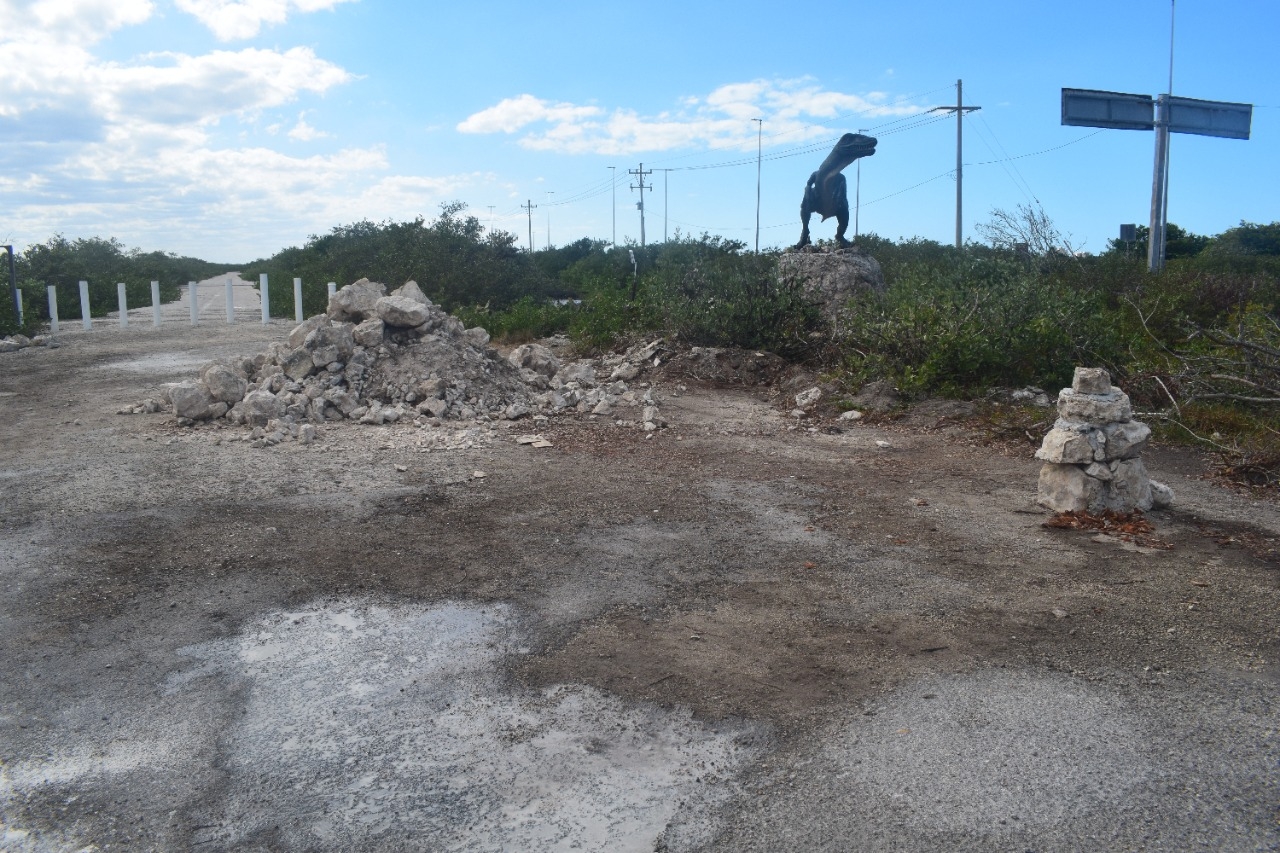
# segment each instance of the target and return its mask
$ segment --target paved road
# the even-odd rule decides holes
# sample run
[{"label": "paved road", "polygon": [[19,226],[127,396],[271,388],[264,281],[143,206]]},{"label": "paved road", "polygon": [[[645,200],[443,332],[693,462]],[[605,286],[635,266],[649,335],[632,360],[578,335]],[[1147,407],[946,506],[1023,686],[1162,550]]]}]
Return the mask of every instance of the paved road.
[{"label": "paved road", "polygon": [[[197,315],[200,323],[226,323],[226,285],[230,280],[235,323],[261,321],[261,296],[256,283],[242,278],[238,271],[205,279],[196,283]],[[161,324],[190,322],[190,287],[183,285],[178,300],[161,304]],[[128,311],[129,326],[148,326],[153,324],[153,309],[149,303],[143,306],[131,306]],[[292,305],[292,285],[282,284],[268,290],[276,301]],[[95,319],[94,326],[98,328],[116,326],[119,322],[119,311],[112,311],[104,318]],[[83,331],[79,321],[63,318],[59,332]]]}]

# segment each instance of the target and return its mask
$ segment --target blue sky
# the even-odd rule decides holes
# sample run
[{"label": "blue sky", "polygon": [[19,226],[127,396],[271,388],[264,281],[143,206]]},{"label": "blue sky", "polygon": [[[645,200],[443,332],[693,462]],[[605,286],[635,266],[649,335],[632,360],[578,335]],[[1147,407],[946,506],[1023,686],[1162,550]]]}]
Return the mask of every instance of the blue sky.
[{"label": "blue sky", "polygon": [[[964,79],[964,103],[983,107],[964,121],[964,235],[973,240],[992,209],[1039,203],[1078,250],[1101,251],[1122,222],[1147,222],[1155,139],[1147,132],[1062,127],[1059,92],[1064,86],[1159,95],[1168,87],[1170,0],[1015,2],[672,3],[668,2],[451,3],[350,0],[0,0],[0,194],[0,237],[21,247],[52,236],[114,236],[126,244],[231,262],[248,261],[357,220],[433,218],[444,201],[461,200],[484,224],[513,232],[527,245],[530,200],[535,247],[596,236],[620,241],[641,236],[632,169],[648,169],[646,237],[707,232],[755,244],[757,123],[761,119],[761,247],[794,243],[803,183],[841,133],[865,128],[881,140],[876,156],[862,161],[860,228],[893,238],[919,236],[951,243],[955,232],[955,119],[928,109],[955,103],[955,80]],[[1169,220],[1198,233],[1217,233],[1242,221],[1280,220],[1280,67],[1273,56],[1280,6],[1275,0],[1177,0],[1174,94],[1255,104],[1251,141],[1173,136]],[[814,222],[816,237],[831,237],[835,225]],[[853,194],[857,168],[846,171]]]}]

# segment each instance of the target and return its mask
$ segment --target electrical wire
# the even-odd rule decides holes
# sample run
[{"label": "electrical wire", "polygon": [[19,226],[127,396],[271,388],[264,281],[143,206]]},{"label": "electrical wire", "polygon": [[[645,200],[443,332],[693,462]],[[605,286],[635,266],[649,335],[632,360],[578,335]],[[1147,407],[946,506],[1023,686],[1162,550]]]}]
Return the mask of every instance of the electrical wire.
[{"label": "electrical wire", "polygon": [[[975,125],[978,135],[995,159],[963,164],[967,166],[1001,165],[1012,182],[1037,206],[1041,206],[1039,200],[1014,161],[1051,153],[1084,141],[1102,132],[1098,130],[1057,146],[1020,155],[1010,155],[983,116],[980,127]],[[702,171],[753,165],[759,160],[777,161],[805,155],[824,150],[833,144],[839,137],[828,137],[811,141],[761,157],[746,156],[716,163],[665,168],[654,167],[654,171]],[[875,132],[878,138],[920,129],[951,118],[948,114],[935,114],[933,109],[886,121],[867,130],[868,134]],[[592,200],[616,189],[616,174],[609,178],[583,185],[553,202],[544,202],[545,206],[557,208]],[[954,177],[956,170],[948,170],[925,180],[872,200],[861,202],[861,206],[869,206],[912,191],[946,177]],[[751,226],[718,227],[695,224],[667,216],[666,220],[678,226],[709,232],[751,231]],[[772,135],[774,139],[851,117],[856,113]],[[522,206],[492,218],[500,220],[523,219],[528,215]],[[731,146],[725,145],[655,163],[668,163]],[[947,88],[941,87],[930,92],[907,96],[884,106],[891,106]],[[765,229],[792,227],[794,222],[760,226]]]},{"label": "electrical wire", "polygon": [[[998,162],[1002,169],[1010,180],[1027,199],[1031,203],[1040,206],[1039,200],[1015,166],[1011,173],[1010,168],[1013,164],[1008,155],[999,144],[998,139],[994,139],[994,133],[983,119],[982,123],[990,134],[996,145],[1000,147],[1005,157]],[[994,157],[1000,157],[982,128],[975,124],[973,127],[980,139]],[[1017,172],[1017,178],[1014,177],[1014,172]]]}]

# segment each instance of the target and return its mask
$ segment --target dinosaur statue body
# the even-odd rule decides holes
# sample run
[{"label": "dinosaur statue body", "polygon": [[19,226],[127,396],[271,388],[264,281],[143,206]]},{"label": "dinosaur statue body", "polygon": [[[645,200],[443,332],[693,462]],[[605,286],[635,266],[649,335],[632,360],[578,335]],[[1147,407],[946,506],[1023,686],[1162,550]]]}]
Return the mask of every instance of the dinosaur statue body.
[{"label": "dinosaur statue body", "polygon": [[859,158],[874,155],[877,142],[875,138],[857,134],[846,133],[840,139],[818,169],[810,175],[806,185],[801,207],[802,233],[795,249],[810,245],[809,219],[814,212],[822,216],[823,221],[833,216],[837,218],[836,242],[843,247],[851,245],[845,238],[849,220],[849,208],[847,196],[847,183],[842,171]]}]

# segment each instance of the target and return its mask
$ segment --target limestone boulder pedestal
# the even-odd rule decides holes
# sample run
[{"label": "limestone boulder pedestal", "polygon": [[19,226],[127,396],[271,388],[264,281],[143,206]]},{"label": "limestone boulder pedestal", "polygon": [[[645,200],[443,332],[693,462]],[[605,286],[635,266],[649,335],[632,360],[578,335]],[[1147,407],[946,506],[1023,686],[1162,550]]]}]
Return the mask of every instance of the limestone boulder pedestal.
[{"label": "limestone boulder pedestal", "polygon": [[827,251],[807,246],[805,249],[785,252],[779,259],[778,272],[780,283],[785,287],[798,287],[808,300],[821,308],[822,312],[835,331],[840,331],[840,315],[852,296],[865,291],[883,292],[886,285],[880,265],[872,256],[855,247]]},{"label": "limestone boulder pedestal", "polygon": [[1101,368],[1076,368],[1072,387],[1063,389],[1058,398],[1058,419],[1034,456],[1045,463],[1040,472],[1037,502],[1054,511],[1123,512],[1164,507],[1172,503],[1174,495],[1168,487],[1149,478],[1140,456],[1151,435],[1149,426],[1132,419],[1132,408],[1128,395],[1111,385],[1109,374]]}]

